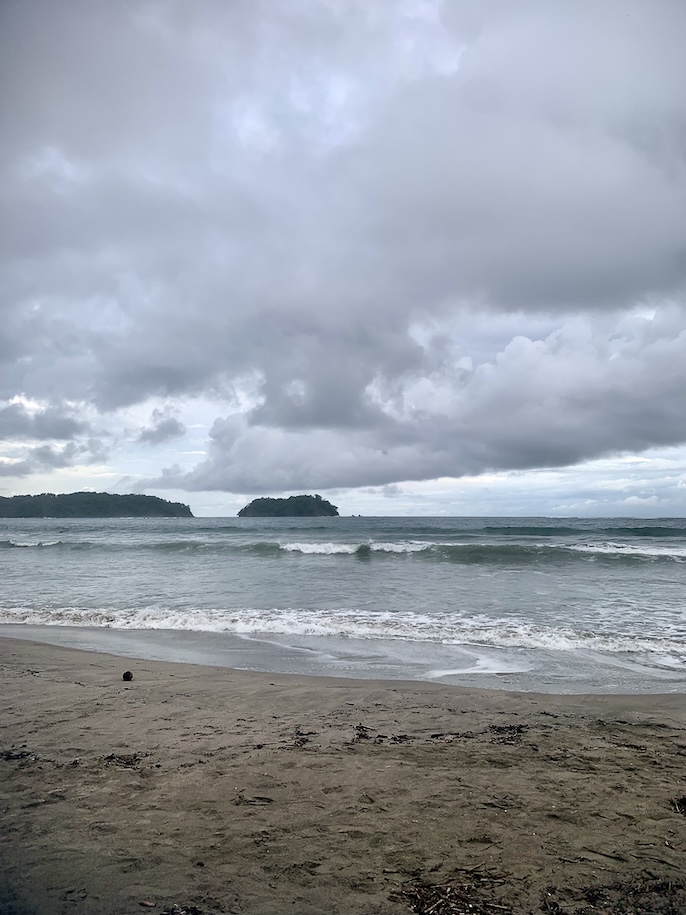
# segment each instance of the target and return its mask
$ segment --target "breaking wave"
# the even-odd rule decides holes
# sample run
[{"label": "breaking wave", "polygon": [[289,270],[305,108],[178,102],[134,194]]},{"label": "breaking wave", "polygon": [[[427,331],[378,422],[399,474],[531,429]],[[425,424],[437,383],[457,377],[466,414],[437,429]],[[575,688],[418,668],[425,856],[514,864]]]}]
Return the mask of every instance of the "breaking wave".
[{"label": "breaking wave", "polygon": [[617,634],[535,624],[519,618],[492,618],[479,614],[463,617],[447,612],[428,615],[406,612],[374,612],[349,608],[330,610],[295,608],[278,609],[238,608],[221,609],[203,608],[172,609],[159,606],[117,609],[77,607],[0,608],[0,624],[16,624],[108,628],[118,630],[171,630],[193,632],[227,633],[246,636],[282,635],[395,640],[453,645],[469,645],[505,649],[534,649],[560,652],[587,651],[613,654],[636,653],[658,655],[662,664],[671,667],[686,666],[686,644],[681,631],[661,637],[645,637],[639,634]]},{"label": "breaking wave", "polygon": [[633,563],[662,561],[673,562],[686,562],[686,544],[630,544],[610,540],[571,544],[440,542],[413,540],[352,542],[302,541],[287,542],[261,541],[240,543],[190,539],[146,542],[70,541],[61,540],[43,541],[33,540],[19,541],[10,539],[0,541],[0,549],[29,549],[74,551],[97,550],[116,552],[132,550],[164,554],[185,553],[220,554],[251,554],[259,557],[274,558],[296,555],[307,557],[340,557],[349,556],[361,559],[376,557],[412,558],[466,564],[502,565],[551,564],[596,561]]}]

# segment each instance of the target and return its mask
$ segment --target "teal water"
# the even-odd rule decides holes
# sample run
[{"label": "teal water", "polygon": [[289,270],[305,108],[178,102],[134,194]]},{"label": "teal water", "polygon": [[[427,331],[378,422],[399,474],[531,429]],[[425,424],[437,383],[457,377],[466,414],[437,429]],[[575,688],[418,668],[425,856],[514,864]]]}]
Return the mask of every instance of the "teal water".
[{"label": "teal water", "polygon": [[686,520],[399,518],[274,519],[200,518],[87,520],[37,519],[0,520],[0,633],[148,656],[263,669],[342,676],[438,680],[465,685],[561,692],[686,691]]}]

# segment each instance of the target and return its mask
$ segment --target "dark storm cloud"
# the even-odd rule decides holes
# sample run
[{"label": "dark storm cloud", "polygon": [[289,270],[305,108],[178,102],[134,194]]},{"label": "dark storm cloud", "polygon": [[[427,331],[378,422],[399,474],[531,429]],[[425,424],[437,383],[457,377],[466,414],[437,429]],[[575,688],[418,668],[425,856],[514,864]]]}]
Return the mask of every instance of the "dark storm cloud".
[{"label": "dark storm cloud", "polygon": [[[381,484],[498,469],[564,465],[607,453],[686,442],[684,344],[686,265],[686,57],[686,8],[681,2],[437,3],[262,2],[162,4],[148,0],[43,3],[13,0],[0,11],[0,103],[3,113],[0,186],[7,228],[0,239],[3,323],[0,332],[0,396],[85,402],[107,417],[155,397],[169,405],[195,398],[217,403],[207,458],[192,471],[168,470],[162,480],[177,487],[246,491]],[[140,434],[139,444],[157,444],[185,430],[172,413],[160,412]]]}]

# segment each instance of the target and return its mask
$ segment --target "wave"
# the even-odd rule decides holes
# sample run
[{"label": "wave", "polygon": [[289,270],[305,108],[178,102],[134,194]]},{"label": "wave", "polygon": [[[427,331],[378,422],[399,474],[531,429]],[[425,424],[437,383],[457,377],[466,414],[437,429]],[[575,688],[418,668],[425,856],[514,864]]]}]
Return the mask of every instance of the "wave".
[{"label": "wave", "polygon": [[557,536],[561,537],[568,536],[578,536],[580,532],[579,528],[560,526],[530,525],[486,525],[478,530],[491,534],[506,536]]},{"label": "wave", "polygon": [[[679,526],[643,525],[609,525],[604,527],[600,526],[594,521],[592,525],[592,533],[598,537],[613,538],[645,538],[686,539],[686,529],[683,525],[683,521],[679,520]],[[577,537],[591,532],[582,526],[559,526],[543,524],[536,525],[485,525],[479,530],[492,535],[536,537]]]},{"label": "wave", "polygon": [[686,561],[686,547],[658,546],[638,546],[610,541],[598,543],[577,544],[566,547],[572,553],[576,552],[585,554],[597,558],[606,558],[623,560],[670,560],[680,562]]},{"label": "wave", "polygon": [[417,540],[347,542],[325,541],[296,541],[284,543],[277,541],[232,542],[190,539],[166,541],[28,541],[0,540],[0,549],[57,549],[69,551],[98,550],[117,552],[132,550],[165,554],[192,553],[226,555],[244,554],[273,559],[290,555],[310,558],[347,556],[367,560],[373,557],[415,559],[463,564],[498,565],[557,565],[583,561],[620,563],[653,562],[686,562],[686,546],[665,544],[630,544],[612,540],[580,542],[571,544],[441,542]]},{"label": "wave", "polygon": [[0,549],[9,549],[18,548],[22,549],[29,548],[45,548],[63,545],[63,541],[28,541],[22,542],[11,540],[2,540],[0,543]]},{"label": "wave", "polygon": [[619,528],[607,528],[605,532],[609,535],[615,535],[620,534],[632,537],[645,537],[668,538],[682,539],[686,538],[686,530],[683,526],[679,527],[659,526],[627,526]]},{"label": "wave", "polygon": [[380,542],[370,541],[365,543],[353,544],[326,542],[300,542],[288,543],[281,546],[284,551],[301,553],[307,555],[351,555],[366,556],[374,552],[382,553],[403,554],[431,551],[437,544],[416,541]]},{"label": "wave", "polygon": [[686,562],[686,548],[664,546],[642,547],[607,541],[599,543],[582,543],[571,545],[521,544],[441,543],[414,541],[380,542],[371,541],[363,544],[323,543],[290,543],[282,545],[279,549],[291,553],[299,553],[310,556],[349,555],[367,559],[374,554],[387,554],[467,564],[538,564],[586,561],[667,561]]},{"label": "wave", "polygon": [[686,645],[681,631],[660,637],[625,633],[619,634],[540,625],[518,618],[492,618],[479,614],[468,617],[447,613],[428,615],[409,612],[374,612],[357,609],[318,610],[301,608],[269,609],[247,608],[210,609],[194,608],[174,609],[157,606],[120,609],[72,607],[0,608],[0,624],[109,628],[117,630],[164,630],[231,634],[256,637],[274,635],[300,637],[334,637],[366,640],[383,639],[447,645],[468,645],[504,649],[545,650],[559,652],[589,651],[612,654],[651,654],[660,656],[662,665],[686,668]]}]

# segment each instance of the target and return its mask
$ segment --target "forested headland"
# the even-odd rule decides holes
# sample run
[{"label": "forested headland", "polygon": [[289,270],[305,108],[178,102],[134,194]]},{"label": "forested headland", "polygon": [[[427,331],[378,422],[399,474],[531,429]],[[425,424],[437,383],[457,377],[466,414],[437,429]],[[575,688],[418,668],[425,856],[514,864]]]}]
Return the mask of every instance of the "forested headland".
[{"label": "forested headland", "polygon": [[44,493],[39,495],[19,495],[11,497],[0,497],[0,518],[93,518],[136,517],[193,517],[189,506],[181,503],[171,502],[152,496],[136,494],[121,495],[107,493],[78,492],[67,494]]}]

